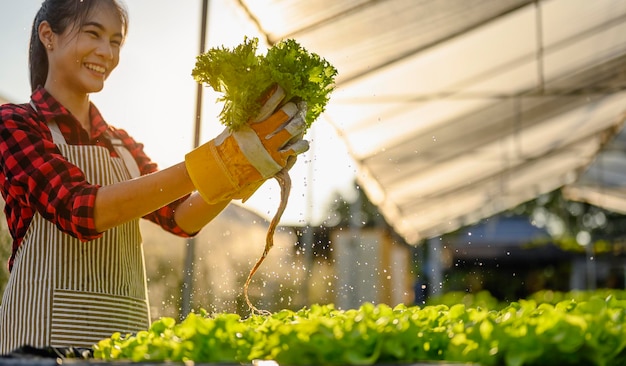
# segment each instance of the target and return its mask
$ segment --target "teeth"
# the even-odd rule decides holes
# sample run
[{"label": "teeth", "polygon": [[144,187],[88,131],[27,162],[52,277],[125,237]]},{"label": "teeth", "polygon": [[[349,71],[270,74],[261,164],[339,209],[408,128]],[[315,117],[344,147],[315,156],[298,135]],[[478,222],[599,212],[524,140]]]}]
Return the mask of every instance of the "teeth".
[{"label": "teeth", "polygon": [[96,72],[104,74],[106,70],[104,69],[106,68],[97,65],[91,64],[85,64],[86,68],[87,68]]}]

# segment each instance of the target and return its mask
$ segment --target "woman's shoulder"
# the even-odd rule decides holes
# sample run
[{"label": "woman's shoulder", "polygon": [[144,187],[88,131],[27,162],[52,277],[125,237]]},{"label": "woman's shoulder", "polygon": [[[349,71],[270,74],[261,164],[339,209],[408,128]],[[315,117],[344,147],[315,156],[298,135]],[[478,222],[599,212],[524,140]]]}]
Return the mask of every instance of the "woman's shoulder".
[{"label": "woman's shoulder", "polygon": [[143,144],[135,140],[126,130],[112,126],[113,125],[107,125],[107,135],[112,141],[116,140],[128,149],[132,154],[139,153],[137,150],[141,151],[143,154]]},{"label": "woman's shoulder", "polygon": [[109,136],[116,138],[120,140],[129,142],[136,143],[134,139],[125,129],[119,128],[116,127],[111,125],[107,125],[107,128]]},{"label": "woman's shoulder", "polygon": [[144,150],[144,144],[135,140],[126,130],[109,125],[108,130],[109,136],[120,141],[125,148],[128,149],[137,162],[140,168],[141,174],[147,174],[158,170],[157,164],[153,162]]},{"label": "woman's shoulder", "polygon": [[8,104],[0,105],[0,141],[26,139],[52,139],[51,135],[46,123],[32,107],[29,103],[19,104]]},{"label": "woman's shoulder", "polygon": [[0,105],[0,121],[4,124],[11,121],[20,122],[35,122],[37,115],[33,108],[27,103],[21,104],[8,103]]},{"label": "woman's shoulder", "polygon": [[7,103],[0,105],[0,110],[3,114],[6,113],[29,114],[32,113],[32,109],[29,104],[25,103],[21,104],[10,103]]}]

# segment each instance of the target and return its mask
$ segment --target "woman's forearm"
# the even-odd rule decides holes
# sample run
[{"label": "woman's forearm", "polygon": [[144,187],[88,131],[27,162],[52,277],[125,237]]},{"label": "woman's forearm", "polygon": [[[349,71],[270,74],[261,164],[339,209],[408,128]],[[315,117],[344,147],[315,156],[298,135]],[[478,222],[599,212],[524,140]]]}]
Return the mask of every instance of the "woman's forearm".
[{"label": "woman's forearm", "polygon": [[[95,226],[98,231],[102,232],[126,222],[146,215],[194,191],[195,188],[189,177],[184,163],[180,163],[169,168],[131,180],[100,188],[97,193],[94,214]],[[199,231],[225,208],[230,201],[225,201],[212,205],[207,204],[198,193],[194,192],[176,208],[174,219],[180,228],[188,234],[193,234]]]},{"label": "woman's forearm", "polygon": [[176,200],[193,191],[194,187],[187,173],[184,163],[180,163],[169,168],[137,178],[100,188],[96,196],[94,215],[95,226],[98,231],[102,232],[131,220],[142,217]]},{"label": "woman's forearm", "polygon": [[182,230],[189,234],[193,234],[199,231],[208,223],[216,217],[229,204],[229,200],[224,201],[211,205],[205,202],[203,198],[196,192],[194,192],[183,202],[177,207],[175,215],[175,221]]}]

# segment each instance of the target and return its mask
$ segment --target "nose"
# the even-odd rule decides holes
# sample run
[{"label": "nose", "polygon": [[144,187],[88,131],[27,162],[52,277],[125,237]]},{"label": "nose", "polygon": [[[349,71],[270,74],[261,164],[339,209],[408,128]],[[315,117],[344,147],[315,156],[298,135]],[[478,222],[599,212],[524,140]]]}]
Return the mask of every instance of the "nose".
[{"label": "nose", "polygon": [[111,60],[115,57],[114,56],[115,51],[114,51],[113,47],[108,40],[103,40],[98,46],[96,50],[97,55],[101,56],[107,60]]}]

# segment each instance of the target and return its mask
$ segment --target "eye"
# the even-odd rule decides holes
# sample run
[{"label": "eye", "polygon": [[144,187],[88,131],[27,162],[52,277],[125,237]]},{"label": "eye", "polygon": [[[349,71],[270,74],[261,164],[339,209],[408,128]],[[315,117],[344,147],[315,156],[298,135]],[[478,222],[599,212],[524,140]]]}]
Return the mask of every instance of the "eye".
[{"label": "eye", "polygon": [[97,38],[99,37],[99,33],[97,31],[93,30],[85,30],[85,34],[86,33],[92,37],[93,38]]}]

